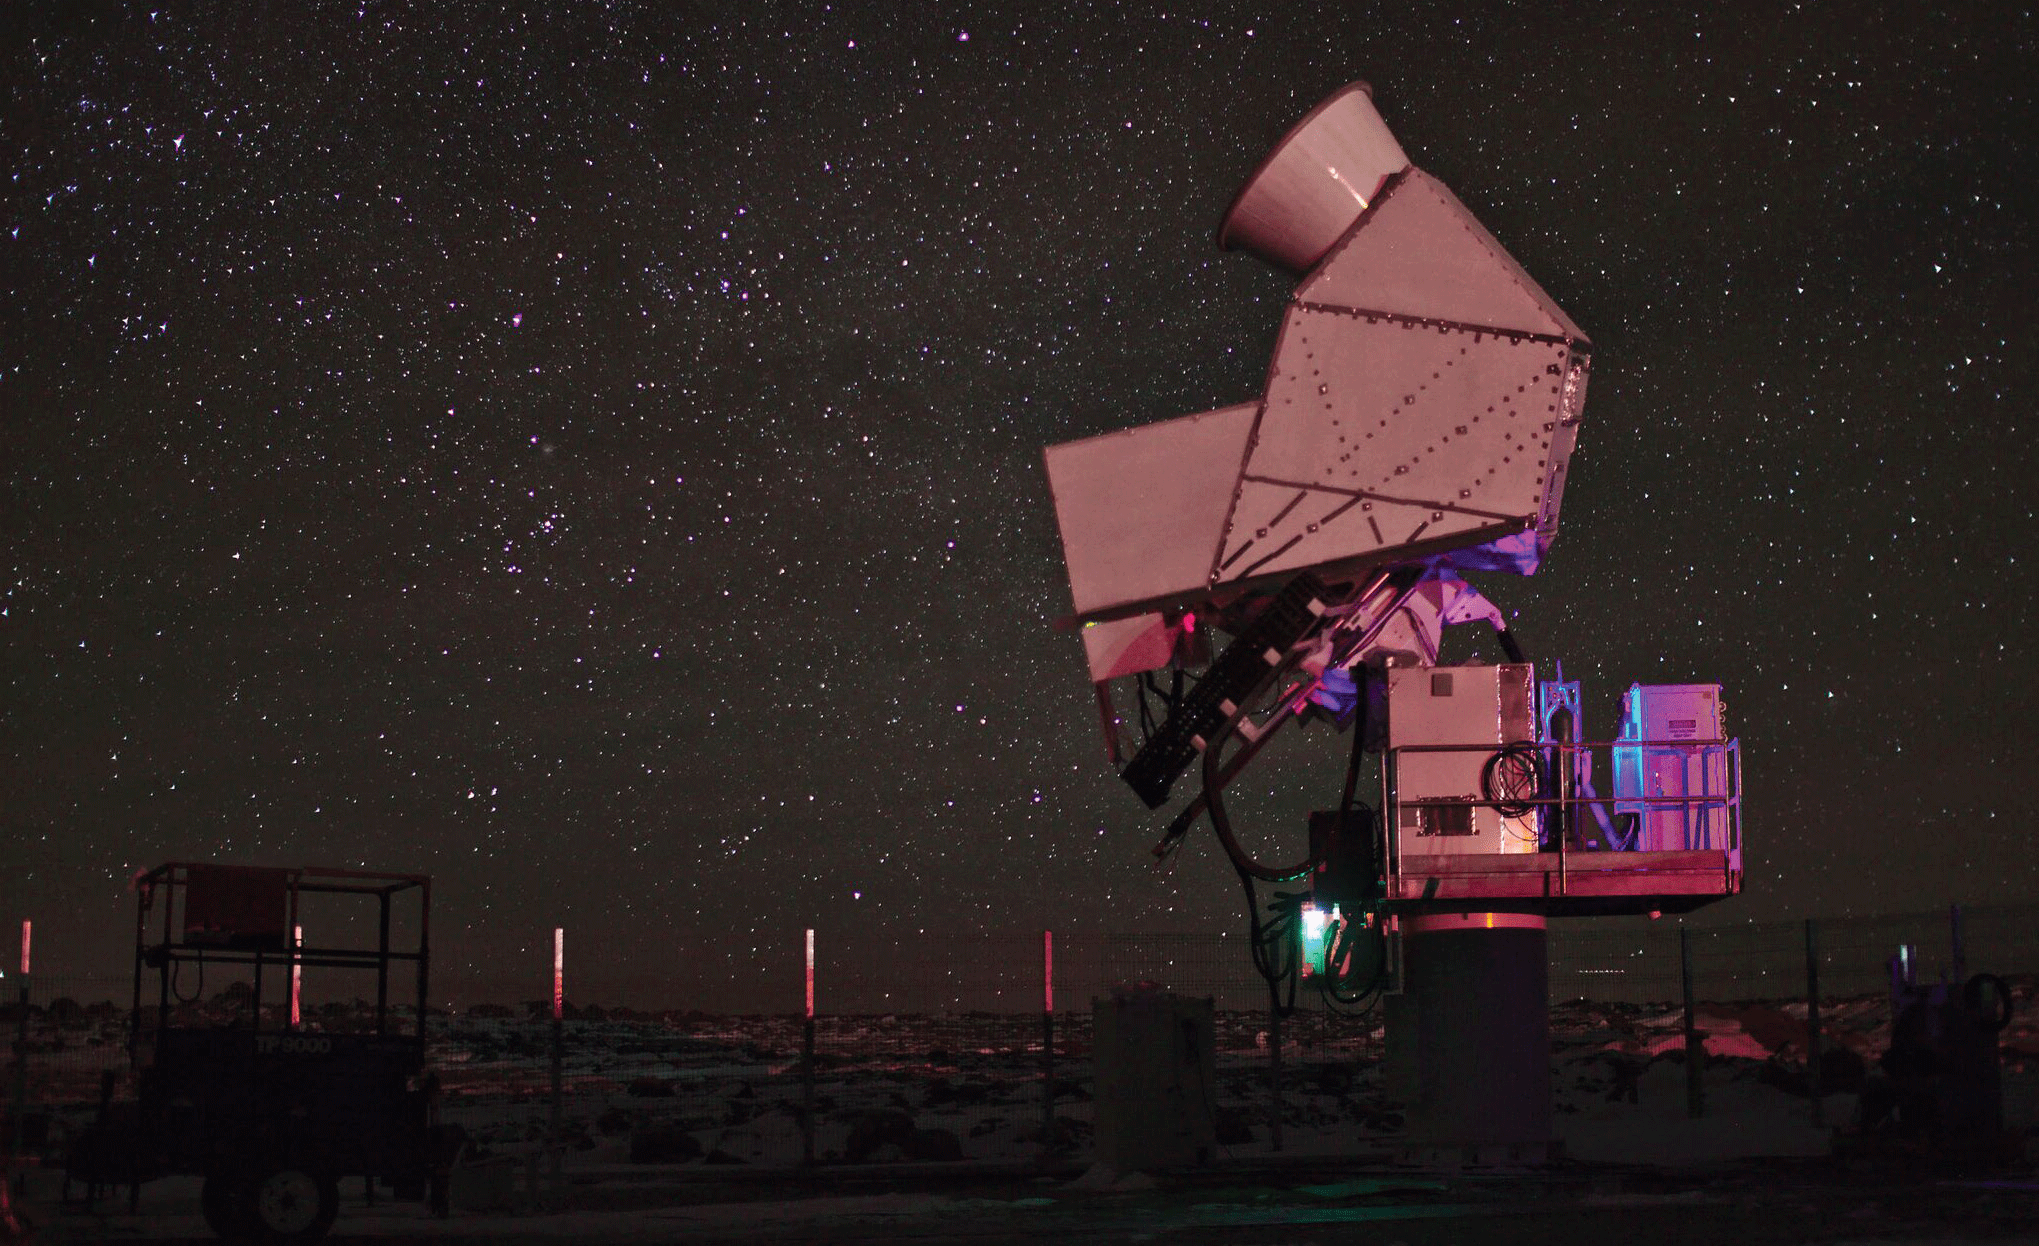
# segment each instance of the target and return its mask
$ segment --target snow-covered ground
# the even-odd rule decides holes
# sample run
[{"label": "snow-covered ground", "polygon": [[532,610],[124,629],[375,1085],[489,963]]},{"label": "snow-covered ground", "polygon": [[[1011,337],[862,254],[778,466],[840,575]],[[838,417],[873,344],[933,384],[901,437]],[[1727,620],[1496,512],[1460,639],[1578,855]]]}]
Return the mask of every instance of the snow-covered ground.
[{"label": "snow-covered ground", "polygon": [[[1805,1010],[1802,1004],[1701,1005],[1696,1020],[1706,1048],[1704,1115],[1688,1116],[1681,1011],[1665,1006],[1573,1002],[1551,1010],[1556,1129],[1574,1159],[1677,1164],[1741,1157],[1826,1154],[1833,1130],[1855,1120],[1854,1090],[1887,1041],[1887,1001],[1866,997],[1827,1003],[1821,1020],[1828,1081],[1822,1124],[1804,1090]],[[1041,1017],[972,1013],[821,1018],[816,1024],[813,1157],[821,1163],[1088,1162],[1092,1129],[1088,1016],[1058,1017],[1052,1067],[1043,1059]],[[782,1167],[800,1164],[806,1153],[801,1020],[785,1017],[587,1011],[563,1024],[561,1118],[570,1166],[666,1164]],[[478,1157],[514,1164],[539,1149],[550,1128],[552,1022],[486,1006],[435,1022],[430,1061],[444,1085],[443,1116],[468,1128]],[[1284,1023],[1281,1149],[1287,1155],[1367,1155],[1393,1150],[1402,1131],[1403,1109],[1387,1095],[1379,1020],[1309,1013]],[[1217,1077],[1209,1096],[1219,1127],[1220,1161],[1270,1156],[1274,1142],[1268,1023],[1263,1012],[1217,1013]],[[52,1152],[92,1115],[101,1069],[125,1070],[120,1016],[41,1017],[30,1047],[62,1046],[36,1063],[35,1098],[57,1104],[49,1135]],[[2006,1123],[2019,1131],[2039,1125],[2039,1026],[2029,981],[2020,982],[2014,1023],[2001,1035]],[[338,1029],[362,1024],[357,1011],[326,1009],[311,1023]]]},{"label": "snow-covered ground", "polygon": [[[1386,1240],[1418,1245],[1493,1237],[1598,1246],[1625,1234],[1703,1240],[1946,1243],[2010,1240],[2039,1218],[2039,1185],[2016,1178],[1967,1188],[1906,1173],[1909,1193],[1846,1183],[1842,1167],[1796,1167],[1828,1152],[1856,1114],[1848,1087],[1824,1096],[1822,1125],[1804,1088],[1803,1006],[1702,1006],[1704,1115],[1689,1117],[1682,1013],[1665,1006],[1571,1003],[1552,1009],[1553,1112],[1569,1164],[1533,1178],[1400,1168],[1401,1106],[1389,1099],[1376,1023],[1311,1014],[1285,1022],[1281,1156],[1272,1152],[1269,1031],[1264,1013],[1217,1015],[1219,1158],[1204,1175],[1111,1173],[1092,1163],[1089,1030],[1081,1016],[1058,1021],[1051,1083],[1037,1016],[828,1017],[818,1024],[813,1085],[815,1172],[804,1175],[802,1023],[784,1017],[585,1015],[562,1025],[562,1185],[553,1185],[543,1144],[550,1125],[551,1023],[489,1008],[444,1020],[430,1050],[444,1087],[444,1116],[468,1127],[476,1149],[456,1175],[454,1217],[435,1221],[415,1205],[365,1202],[358,1180],[347,1184],[339,1232],[353,1240],[464,1240],[505,1244],[882,1240],[1015,1242],[1074,1235],[1090,1241],[1177,1240]],[[172,1177],[145,1186],[138,1216],[119,1194],[88,1211],[57,1209],[57,1171],[30,1173],[28,1206],[48,1242],[205,1240],[196,1178]],[[1873,1065],[1888,1036],[1881,999],[1830,1003],[1823,1016],[1823,1041],[1830,1075],[1841,1082]],[[2039,1032],[2026,983],[2014,1024],[2002,1034],[2006,1123],[2028,1134],[2039,1122]],[[90,1068],[120,1064],[79,1030],[70,1033],[80,1087]],[[58,1113],[52,1146],[92,1115],[81,1102]]]}]

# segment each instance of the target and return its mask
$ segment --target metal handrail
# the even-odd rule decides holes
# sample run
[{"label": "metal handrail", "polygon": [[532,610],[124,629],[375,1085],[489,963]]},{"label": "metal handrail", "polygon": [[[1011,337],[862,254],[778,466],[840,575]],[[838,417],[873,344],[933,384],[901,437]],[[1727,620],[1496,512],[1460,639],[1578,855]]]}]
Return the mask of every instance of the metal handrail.
[{"label": "metal handrail", "polygon": [[[1402,876],[1400,816],[1403,805],[1492,808],[1501,806],[1570,810],[1632,803],[1655,808],[1717,808],[1723,812],[1725,844],[1719,850],[1727,854],[1730,869],[1738,868],[1742,839],[1742,770],[1739,738],[1710,738],[1660,741],[1623,739],[1589,742],[1548,742],[1528,740],[1506,743],[1400,745],[1384,750],[1381,772],[1381,817],[1379,825],[1384,849],[1380,854],[1390,895]],[[1603,791],[1587,798],[1574,793],[1548,797],[1539,795],[1493,800],[1482,795],[1426,797],[1406,802],[1399,796],[1401,754],[1491,754],[1519,744],[1560,757],[1621,748],[1703,754],[1719,752],[1725,765],[1723,792],[1702,794],[1625,796]],[[1564,895],[1570,846],[1561,835],[1556,846],[1558,894]]]},{"label": "metal handrail", "polygon": [[[131,1059],[141,1059],[144,974],[153,971],[157,976],[156,1025],[150,1028],[159,1036],[169,1031],[171,966],[193,962],[252,967],[251,1024],[261,1030],[264,969],[273,968],[289,973],[304,967],[374,973],[376,980],[376,1032],[381,1035],[391,1015],[389,993],[391,968],[402,963],[415,970],[416,1041],[422,1041],[427,1008],[431,891],[430,875],[319,867],[277,867],[274,872],[283,876],[286,901],[286,930],[298,927],[300,896],[311,894],[350,896],[373,901],[378,911],[375,946],[289,946],[277,948],[206,944],[176,934],[181,894],[190,886],[192,868],[210,867],[217,862],[170,862],[135,875],[137,897],[133,992],[129,1032]],[[413,950],[391,947],[391,903],[394,896],[417,892]],[[150,911],[161,901],[161,940],[149,941]]]}]

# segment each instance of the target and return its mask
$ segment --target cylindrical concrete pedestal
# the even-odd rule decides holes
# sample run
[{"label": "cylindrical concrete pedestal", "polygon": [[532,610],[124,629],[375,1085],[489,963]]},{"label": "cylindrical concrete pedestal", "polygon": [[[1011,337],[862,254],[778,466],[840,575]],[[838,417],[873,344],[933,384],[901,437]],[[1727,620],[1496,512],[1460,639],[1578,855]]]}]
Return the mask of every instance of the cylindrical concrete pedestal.
[{"label": "cylindrical concrete pedestal", "polygon": [[1410,1147],[1432,1158],[1477,1163],[1538,1162],[1548,1155],[1552,1138],[1546,927],[1541,914],[1498,913],[1430,914],[1404,919],[1405,992],[1412,997],[1418,1038],[1416,1092],[1407,1115]]}]

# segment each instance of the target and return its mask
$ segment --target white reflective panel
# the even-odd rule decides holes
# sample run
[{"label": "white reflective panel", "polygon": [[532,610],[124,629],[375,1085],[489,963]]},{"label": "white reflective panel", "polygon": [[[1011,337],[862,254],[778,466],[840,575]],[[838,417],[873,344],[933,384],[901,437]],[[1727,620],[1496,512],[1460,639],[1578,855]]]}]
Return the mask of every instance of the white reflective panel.
[{"label": "white reflective panel", "polygon": [[1069,572],[1074,607],[1078,615],[1203,592],[1223,530],[1257,404],[1244,404],[1046,448],[1044,456]]},{"label": "white reflective panel", "polygon": [[1405,558],[1417,546],[1493,527],[1495,520],[1404,505],[1374,501],[1369,510],[1339,506],[1337,517],[1323,523],[1319,532],[1309,535],[1261,569],[1260,574],[1292,570],[1353,560],[1384,548],[1394,558]]},{"label": "white reflective panel", "polygon": [[1161,668],[1170,661],[1181,633],[1178,627],[1167,624],[1160,613],[1148,613],[1121,619],[1088,624],[1081,629],[1092,683]]},{"label": "white reflective panel", "polygon": [[[1293,313],[1282,337],[1247,472],[1250,479],[1326,487],[1475,518],[1479,523],[1454,525],[1457,531],[1537,516],[1543,500],[1544,468],[1570,354],[1563,344],[1346,314],[1308,311]],[[1407,531],[1390,531],[1390,544],[1407,541]]]},{"label": "white reflective panel", "polygon": [[1260,564],[1287,542],[1292,542],[1301,525],[1288,522],[1305,503],[1311,491],[1288,484],[1276,485],[1248,481],[1240,483],[1216,571],[1220,579],[1231,580],[1260,572]]},{"label": "white reflective panel", "polygon": [[1377,194],[1385,179],[1408,165],[1408,159],[1373,106],[1369,88],[1356,82],[1325,100],[1285,135],[1243,186],[1221,224],[1218,240],[1222,249],[1243,248],[1293,273],[1305,273],[1346,231]]},{"label": "white reflective panel", "polygon": [[1413,168],[1392,181],[1367,214],[1297,289],[1299,301],[1482,327],[1578,338],[1582,333],[1444,185],[1421,171]]},{"label": "white reflective panel", "polygon": [[[1495,524],[1492,519],[1331,491],[1249,481],[1242,484],[1240,514],[1246,521],[1233,524],[1219,580],[1230,582],[1278,572],[1332,564],[1396,560],[1413,541],[1427,542]],[[1285,506],[1278,518],[1265,518]]]},{"label": "white reflective panel", "polygon": [[1547,550],[1556,533],[1559,509],[1570,460],[1575,448],[1578,426],[1583,410],[1590,360],[1585,355],[1574,355],[1568,363],[1566,376],[1561,387],[1558,424],[1553,433],[1544,499],[1538,518],[1538,537],[1542,548]]}]

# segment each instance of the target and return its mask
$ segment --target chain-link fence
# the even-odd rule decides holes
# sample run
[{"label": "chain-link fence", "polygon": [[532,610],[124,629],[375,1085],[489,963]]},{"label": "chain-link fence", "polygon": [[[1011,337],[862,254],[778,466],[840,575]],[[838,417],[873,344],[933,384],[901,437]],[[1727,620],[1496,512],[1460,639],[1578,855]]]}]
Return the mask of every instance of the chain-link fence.
[{"label": "chain-link fence", "polygon": [[[1217,1082],[1209,1091],[1222,1146],[1237,1155],[1275,1147],[1277,1115],[1293,1130],[1326,1123],[1306,1091],[1322,1085],[1349,1092],[1379,1060],[1378,1015],[1345,1016],[1306,990],[1295,1013],[1277,1022],[1241,939],[1203,935],[1114,936],[1049,943],[1038,936],[953,940],[836,959],[824,941],[816,957],[816,1011],[810,1028],[804,1013],[804,966],[791,958],[785,980],[769,987],[786,1010],[755,1016],[580,1006],[571,1001],[600,993],[570,986],[559,1031],[560,1117],[568,1144],[597,1158],[745,1163],[1067,1159],[1081,1157],[1091,1138],[1092,1000],[1127,985],[1213,999]],[[548,1002],[511,1007],[478,1005],[450,1017],[433,1053],[446,1095],[444,1113],[487,1147],[513,1150],[550,1137],[552,1021]],[[1277,1101],[1272,1078],[1278,1056],[1290,1094]]]},{"label": "chain-link fence", "polygon": [[[1383,1069],[1387,1047],[1380,1010],[1348,1013],[1305,986],[1291,1015],[1276,1017],[1241,936],[1149,934],[1047,941],[1035,935],[960,939],[836,957],[824,941],[814,961],[814,1016],[806,1016],[807,972],[796,945],[778,978],[757,984],[758,1014],[604,1006],[602,983],[570,977],[563,1016],[552,1017],[548,964],[525,981],[465,992],[470,1002],[430,1017],[428,1065],[440,1083],[442,1118],[464,1125],[481,1153],[535,1155],[556,1138],[576,1163],[689,1162],[744,1164],[1084,1160],[1093,1133],[1091,1001],[1131,984],[1214,1001],[1217,1082],[1208,1090],[1222,1154],[1236,1156],[1392,1141],[1402,1121]],[[1790,1063],[1824,1043],[1872,1059],[1888,1039],[1890,960],[1903,954],[1920,982],[1989,971],[2017,981],[2016,1000],[2029,1014],[2030,974],[2039,969],[2039,904],[1703,928],[1666,920],[1553,924],[1549,944],[1554,1049],[1622,1046],[1646,1059],[1691,1042],[1689,1027],[1715,1052]],[[13,1040],[8,1121],[28,1151],[58,1154],[107,1097],[131,1096],[128,978],[34,976],[0,982],[0,1023]],[[178,1002],[181,1024],[248,1024],[247,1002],[233,987]],[[335,1032],[372,1025],[372,1005],[356,999],[306,1001],[301,1026]],[[2003,1036],[2011,1058],[2039,1060],[2030,1015],[2020,1015]],[[265,1009],[264,1026],[287,1023],[282,1002]]]}]

